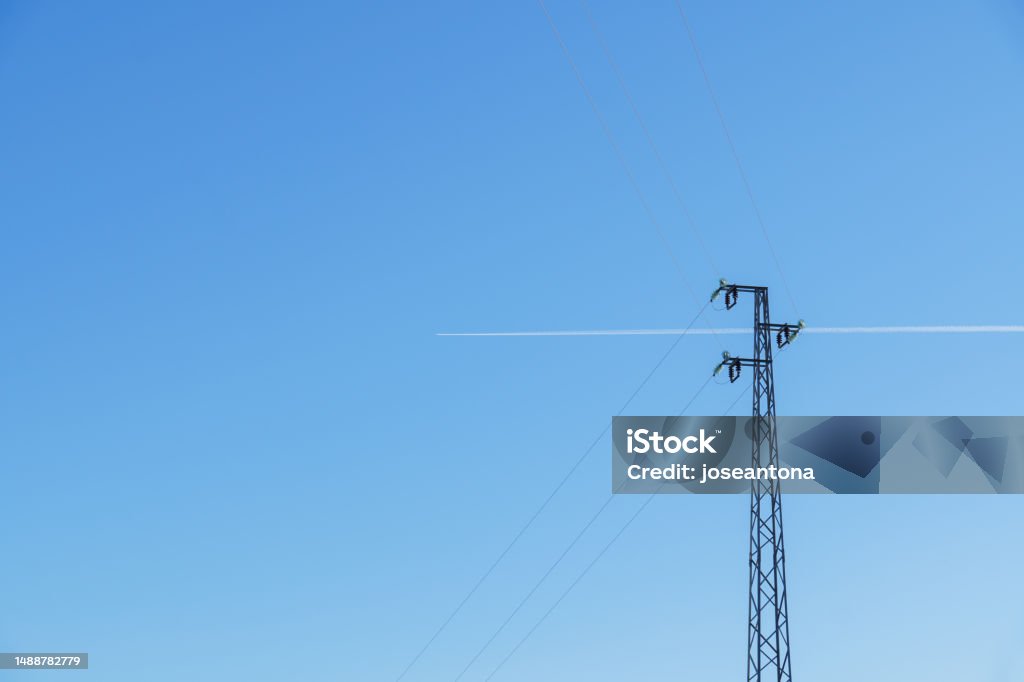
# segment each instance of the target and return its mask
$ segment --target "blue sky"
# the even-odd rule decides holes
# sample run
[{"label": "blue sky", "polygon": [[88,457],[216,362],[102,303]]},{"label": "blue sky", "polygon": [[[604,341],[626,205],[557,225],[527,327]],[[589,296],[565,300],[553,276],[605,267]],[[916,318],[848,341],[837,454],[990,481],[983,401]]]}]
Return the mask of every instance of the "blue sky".
[{"label": "blue sky", "polygon": [[[435,337],[441,331],[683,326],[697,311],[535,3],[179,4],[11,2],[0,10],[3,235],[0,435],[6,468],[0,650],[88,650],[95,680],[393,680],[629,396],[671,343],[671,338],[461,339]],[[937,3],[686,3],[686,9],[799,311],[812,325],[1017,324],[1024,170],[1024,9],[1014,0]],[[813,496],[786,502],[794,674],[801,680],[1024,680],[1019,497],[846,498]],[[745,667],[746,500],[667,496],[655,499],[497,675],[497,679],[737,679]],[[592,2],[593,13],[718,265],[730,280],[770,285],[776,319],[796,317],[754,217],[673,4]],[[1020,339],[1007,336],[805,337],[778,362],[779,414],[1022,414]],[[406,679],[452,680],[608,496],[608,444],[603,441]],[[549,2],[550,11],[692,287],[703,297],[715,283],[577,2]],[[617,498],[464,678],[484,679],[644,500]],[[708,375],[721,350],[711,337],[685,338],[628,407],[635,415],[678,412]],[[689,411],[715,415],[734,402],[739,386],[708,386]],[[708,315],[708,325],[745,325],[748,308]]]}]

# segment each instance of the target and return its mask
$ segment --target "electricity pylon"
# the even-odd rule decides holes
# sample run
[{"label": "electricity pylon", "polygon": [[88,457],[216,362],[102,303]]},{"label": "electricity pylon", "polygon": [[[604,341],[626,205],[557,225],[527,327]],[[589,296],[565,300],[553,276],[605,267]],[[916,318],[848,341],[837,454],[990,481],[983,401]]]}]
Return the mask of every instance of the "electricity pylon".
[{"label": "electricity pylon", "polygon": [[[752,483],[751,498],[749,572],[747,682],[792,682],[791,670],[781,493],[778,480],[755,478]],[[730,382],[736,382],[743,366],[752,367],[754,371],[751,431],[753,468],[779,466],[772,356],[772,334],[779,349],[793,341],[805,325],[802,320],[796,324],[771,324],[767,287],[735,285],[720,279],[720,285],[711,296],[712,301],[723,292],[727,310],[735,306],[740,292],[754,293],[754,352],[751,358],[734,357],[723,351],[723,361],[715,368],[715,374],[727,367]]]}]

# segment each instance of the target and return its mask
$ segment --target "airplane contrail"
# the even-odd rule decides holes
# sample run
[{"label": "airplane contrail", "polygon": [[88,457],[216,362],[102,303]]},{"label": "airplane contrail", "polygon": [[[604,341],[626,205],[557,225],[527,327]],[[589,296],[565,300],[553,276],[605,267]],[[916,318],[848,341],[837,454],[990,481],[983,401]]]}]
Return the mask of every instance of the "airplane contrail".
[{"label": "airplane contrail", "polygon": [[[435,335],[445,337],[554,337],[679,335],[727,335],[750,334],[750,328],[736,328],[646,329],[598,330],[530,331],[480,332],[442,332]],[[1024,333],[1024,325],[922,325],[920,326],[861,326],[839,327],[806,327],[801,330],[800,334],[979,334]]]}]

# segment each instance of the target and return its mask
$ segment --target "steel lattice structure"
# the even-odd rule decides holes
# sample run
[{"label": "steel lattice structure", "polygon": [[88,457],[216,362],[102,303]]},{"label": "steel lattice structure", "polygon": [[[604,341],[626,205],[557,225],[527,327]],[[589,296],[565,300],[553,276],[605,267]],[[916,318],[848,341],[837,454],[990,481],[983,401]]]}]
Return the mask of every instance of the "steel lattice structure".
[{"label": "steel lattice structure", "polygon": [[[756,479],[752,482],[750,523],[747,682],[792,682],[781,495],[779,482],[773,478]],[[804,323],[772,325],[767,287],[732,285],[723,280],[711,299],[724,291],[726,307],[733,308],[741,291],[754,294],[754,339],[753,358],[740,358],[724,353],[716,372],[728,367],[730,382],[738,379],[742,367],[751,367],[754,374],[753,384],[751,432],[753,468],[779,466],[773,374],[772,335],[780,348],[795,339]]]}]

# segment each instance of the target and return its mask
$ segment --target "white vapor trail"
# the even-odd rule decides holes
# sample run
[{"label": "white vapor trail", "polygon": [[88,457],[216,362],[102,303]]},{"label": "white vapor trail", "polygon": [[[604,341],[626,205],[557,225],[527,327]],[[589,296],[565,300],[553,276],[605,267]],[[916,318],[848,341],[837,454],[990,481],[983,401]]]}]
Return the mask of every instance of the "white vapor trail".
[{"label": "white vapor trail", "polygon": [[[598,330],[534,331],[437,333],[436,336],[449,337],[562,337],[585,336],[636,336],[659,335],[726,335],[749,334],[750,328],[693,328],[689,329],[646,329]],[[933,325],[931,326],[870,326],[848,327],[805,327],[800,334],[966,334],[1024,333],[1024,325]]]}]

